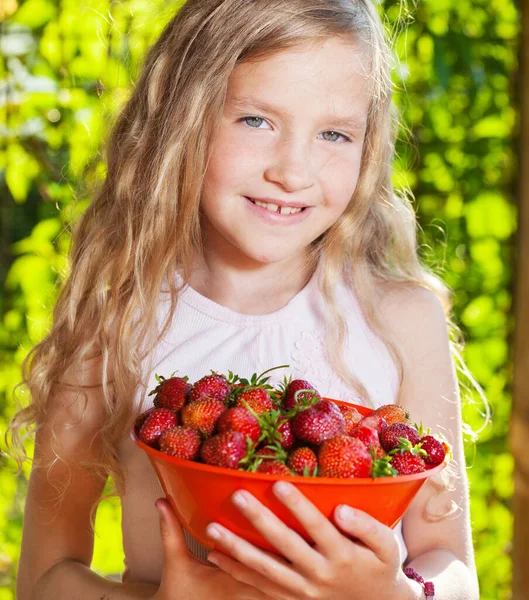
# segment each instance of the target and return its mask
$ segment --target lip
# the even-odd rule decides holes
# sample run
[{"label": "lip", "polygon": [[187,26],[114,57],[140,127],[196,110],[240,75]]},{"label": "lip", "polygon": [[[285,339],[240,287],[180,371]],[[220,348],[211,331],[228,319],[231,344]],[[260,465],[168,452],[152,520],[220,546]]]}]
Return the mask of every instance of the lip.
[{"label": "lip", "polygon": [[269,198],[265,198],[245,197],[253,201],[257,201],[268,204],[268,203],[275,204],[282,207],[301,208],[310,208],[310,206],[299,202],[287,202],[275,199]]},{"label": "lip", "polygon": [[313,207],[307,207],[305,210],[293,215],[282,215],[278,213],[274,213],[265,208],[258,206],[251,201],[248,197],[244,197],[247,206],[252,213],[253,214],[265,222],[270,224],[286,226],[291,225],[296,225],[304,221],[309,216],[312,211]]}]

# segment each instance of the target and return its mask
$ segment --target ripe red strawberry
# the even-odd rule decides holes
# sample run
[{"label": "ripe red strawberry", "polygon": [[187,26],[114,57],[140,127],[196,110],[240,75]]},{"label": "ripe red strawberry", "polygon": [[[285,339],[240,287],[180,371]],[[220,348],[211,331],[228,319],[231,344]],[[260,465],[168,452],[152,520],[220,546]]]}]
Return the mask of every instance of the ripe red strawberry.
[{"label": "ripe red strawberry", "polygon": [[384,418],[378,415],[371,413],[371,414],[362,418],[358,423],[358,425],[364,425],[372,428],[379,432],[383,429],[388,425]]},{"label": "ripe red strawberry", "polygon": [[246,457],[248,445],[246,436],[240,432],[234,431],[226,431],[210,438],[203,442],[200,453],[202,459],[206,464],[233,469],[237,469],[242,459]]},{"label": "ripe red strawberry", "polygon": [[259,422],[262,431],[261,436],[261,441],[270,445],[279,444],[282,448],[287,449],[293,446],[295,439],[292,430],[292,425],[291,420],[280,411],[275,409],[264,413],[258,417]]},{"label": "ripe red strawberry", "polygon": [[212,371],[212,374],[206,376],[195,382],[190,392],[190,402],[195,402],[204,398],[208,398],[216,400],[225,404],[231,391],[231,384],[225,376]]},{"label": "ripe red strawberry", "polygon": [[410,415],[409,414],[409,410],[405,407],[401,405],[397,404],[387,404],[389,405],[384,405],[376,409],[372,414],[377,415],[383,417],[386,421],[388,425],[399,422],[408,423]]},{"label": "ripe red strawberry", "polygon": [[343,405],[339,405],[339,408],[343,415],[346,423],[346,434],[350,435],[358,423],[362,418],[362,416],[357,409],[351,406]]},{"label": "ripe red strawberry", "polygon": [[369,477],[370,475],[373,460],[365,445],[357,439],[344,435],[340,435],[324,442],[321,446],[318,453],[319,473],[321,477],[349,478],[362,477]]},{"label": "ripe red strawberry", "polygon": [[222,433],[229,430],[238,431],[251,438],[255,442],[258,440],[261,434],[261,428],[256,417],[243,407],[233,407],[224,412],[219,419],[218,424],[218,431]]},{"label": "ripe red strawberry", "polygon": [[293,475],[285,464],[277,460],[264,460],[257,466],[256,472],[269,474],[280,475]]},{"label": "ripe red strawberry", "polygon": [[375,459],[378,460],[379,460],[388,456],[388,455],[380,445],[376,447],[375,452]]},{"label": "ripe red strawberry", "polygon": [[419,443],[420,437],[416,429],[413,427],[404,423],[395,423],[382,430],[379,434],[380,444],[387,453],[399,446],[400,442],[399,438],[404,438],[410,441],[411,445],[414,446]]},{"label": "ripe red strawberry", "polygon": [[238,406],[251,409],[253,411],[258,415],[260,415],[273,409],[274,405],[269,393],[265,389],[258,387],[250,387],[241,392],[237,397],[235,405]]},{"label": "ripe red strawberry", "polygon": [[351,437],[358,439],[365,445],[368,450],[372,449],[376,452],[380,445],[378,432],[374,429],[370,427],[363,425],[358,425],[351,434]]},{"label": "ripe red strawberry", "polygon": [[[315,387],[305,380],[298,379],[292,381],[287,385],[283,401],[283,405],[285,409],[290,410],[299,404],[309,403],[315,397],[314,402],[321,400],[320,394],[316,391]],[[301,390],[312,390],[309,392],[302,392],[304,393],[295,394]]]},{"label": "ripe red strawberry", "polygon": [[143,423],[139,431],[138,436],[141,441],[151,446],[156,447],[160,436],[165,430],[170,429],[178,425],[177,415],[172,410],[165,408],[157,408],[151,411]]},{"label": "ripe red strawberry", "polygon": [[287,449],[291,448],[295,442],[295,438],[292,429],[292,421],[289,419],[284,419],[281,423],[277,428],[277,431],[280,437],[279,442],[282,448]]},{"label": "ripe red strawberry", "polygon": [[326,400],[322,400],[297,414],[292,420],[292,429],[295,437],[308,443],[318,445],[326,440],[344,433],[346,427],[344,418],[338,407],[332,402]]},{"label": "ripe red strawberry", "polygon": [[227,409],[222,402],[208,398],[204,398],[184,406],[181,412],[182,424],[187,427],[197,430],[203,437],[207,437],[211,436],[220,417]]},{"label": "ripe red strawberry", "polygon": [[394,454],[391,460],[391,466],[397,471],[399,475],[409,475],[426,471],[425,462],[421,456],[408,451],[404,452],[398,452]]},{"label": "ripe red strawberry", "polygon": [[255,453],[255,457],[258,458],[260,457],[266,459],[276,459],[282,462],[286,460],[287,456],[283,449],[279,446],[275,445],[267,445],[258,449]]},{"label": "ripe red strawberry", "polygon": [[157,375],[157,379],[159,384],[155,389],[151,391],[149,395],[156,394],[154,401],[154,406],[159,408],[162,407],[171,409],[175,411],[179,410],[185,405],[189,398],[189,394],[192,386],[188,382],[188,378],[173,377],[166,379]]},{"label": "ripe red strawberry", "polygon": [[426,456],[422,457],[427,466],[436,466],[440,464],[444,461],[448,449],[447,445],[434,437],[435,436],[427,435],[420,438],[421,449],[426,452]]},{"label": "ripe red strawberry", "polygon": [[300,447],[291,452],[288,458],[287,465],[292,472],[302,475],[314,476],[317,474],[318,464],[317,457],[313,450],[307,447]]},{"label": "ripe red strawberry", "polygon": [[159,439],[159,447],[162,452],[175,457],[188,460],[196,460],[199,455],[201,440],[199,433],[195,430],[187,427],[177,426],[162,433]]},{"label": "ripe red strawberry", "polygon": [[152,408],[148,409],[148,410],[141,413],[135,418],[134,425],[134,430],[136,433],[138,435],[141,428],[148,416],[156,409]]}]

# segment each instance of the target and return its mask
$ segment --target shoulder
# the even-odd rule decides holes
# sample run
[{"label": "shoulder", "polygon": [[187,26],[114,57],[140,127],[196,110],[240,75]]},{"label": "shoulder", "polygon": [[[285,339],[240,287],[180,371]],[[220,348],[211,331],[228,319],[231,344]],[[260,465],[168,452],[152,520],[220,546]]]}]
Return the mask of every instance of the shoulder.
[{"label": "shoulder", "polygon": [[444,311],[440,299],[434,292],[427,288],[412,283],[390,282],[385,282],[378,285],[378,303],[379,309],[390,317],[393,315],[401,317],[406,316],[412,316],[418,311],[418,316],[427,317],[436,317],[442,321],[446,321]]},{"label": "shoulder", "polygon": [[447,318],[440,300],[434,292],[421,286],[404,283],[384,283],[379,288],[379,298],[377,304],[377,315],[383,327],[386,328],[397,344],[409,349],[410,353],[417,349],[417,342],[422,342],[421,347],[436,345],[440,342],[448,342],[448,333]]}]

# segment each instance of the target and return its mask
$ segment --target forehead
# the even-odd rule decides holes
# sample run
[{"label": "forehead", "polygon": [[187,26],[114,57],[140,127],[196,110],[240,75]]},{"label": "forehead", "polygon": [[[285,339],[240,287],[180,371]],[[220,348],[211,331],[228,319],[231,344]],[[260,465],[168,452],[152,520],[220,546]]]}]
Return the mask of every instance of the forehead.
[{"label": "forehead", "polygon": [[354,113],[366,113],[369,103],[369,58],[363,44],[333,39],[309,43],[276,53],[260,60],[242,63],[236,66],[228,81],[227,106],[242,106],[253,99],[264,104],[278,106],[288,113],[293,110],[297,112],[303,107],[304,111],[331,115],[350,116]]}]

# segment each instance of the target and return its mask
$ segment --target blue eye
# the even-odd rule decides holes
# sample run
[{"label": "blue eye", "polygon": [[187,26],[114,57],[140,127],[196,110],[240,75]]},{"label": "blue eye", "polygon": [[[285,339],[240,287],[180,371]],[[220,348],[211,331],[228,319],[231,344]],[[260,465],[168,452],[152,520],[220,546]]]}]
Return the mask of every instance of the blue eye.
[{"label": "blue eye", "polygon": [[[264,123],[264,119],[261,118],[256,116],[247,116],[249,117],[244,117],[240,120],[245,123],[249,126],[253,128],[259,128],[262,123]],[[253,124],[251,123],[253,120]]]},{"label": "blue eye", "polygon": [[327,141],[333,142],[337,142],[338,138],[342,138],[346,142],[351,142],[350,138],[346,137],[346,136],[335,131],[326,131],[328,132],[323,132],[322,135],[325,136],[326,134],[330,134],[333,136],[338,136],[333,139],[323,138]]}]

